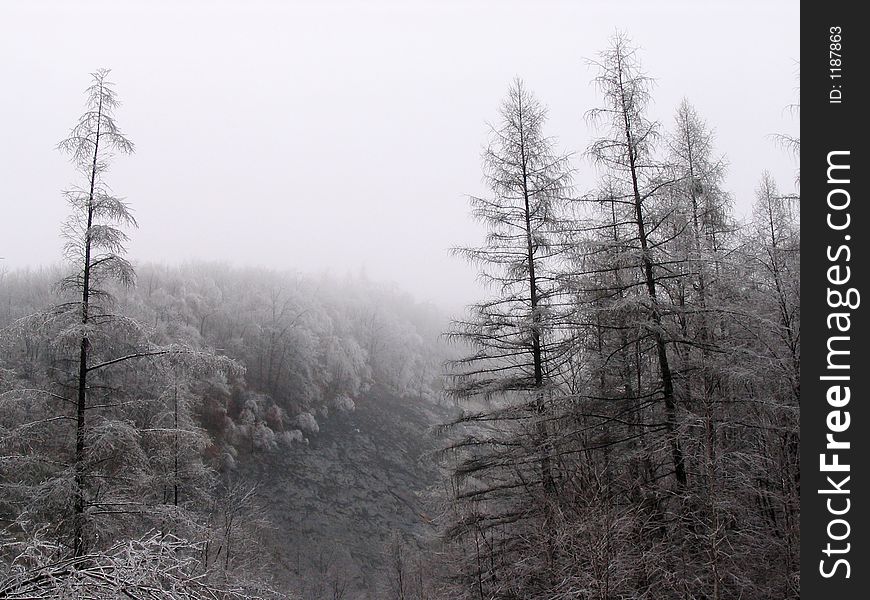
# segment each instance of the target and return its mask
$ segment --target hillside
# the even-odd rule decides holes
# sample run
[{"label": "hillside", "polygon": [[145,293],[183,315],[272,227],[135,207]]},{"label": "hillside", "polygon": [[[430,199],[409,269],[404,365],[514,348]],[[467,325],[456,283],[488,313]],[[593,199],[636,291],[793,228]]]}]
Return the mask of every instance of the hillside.
[{"label": "hillside", "polygon": [[[94,350],[92,364],[107,364],[91,377],[85,434],[93,455],[82,478],[89,491],[90,547],[105,553],[119,532],[134,539],[159,529],[195,541],[190,549],[215,573],[232,573],[255,587],[266,584],[291,598],[376,598],[387,583],[388,551],[398,544],[413,551],[429,535],[424,498],[439,476],[431,454],[439,447],[432,430],[449,416],[442,389],[442,364],[448,354],[438,335],[447,322],[432,306],[418,304],[397,289],[362,279],[344,280],[210,264],[193,264],[180,267],[142,266],[135,288],[112,287],[97,309],[107,325],[89,334]],[[50,270],[7,272],[0,288],[0,341],[0,409],[4,461],[0,474],[4,497],[0,509],[11,533],[24,539],[29,522],[52,524],[38,532],[41,544],[67,545],[74,528],[64,518],[64,493],[54,491],[73,484],[67,465],[76,453],[75,404],[67,397],[76,382],[65,333],[79,328],[54,285],[61,272]],[[113,482],[112,496],[106,496],[105,480]]]},{"label": "hillside", "polygon": [[347,584],[349,598],[376,598],[374,591],[384,584],[389,568],[387,554],[392,536],[399,535],[408,543],[433,534],[426,512],[426,491],[438,482],[438,473],[431,455],[437,444],[432,426],[445,420],[450,412],[443,406],[417,398],[403,398],[381,387],[369,391],[350,413],[336,413],[320,421],[320,432],[309,435],[307,443],[295,444],[285,452],[252,455],[240,460],[238,471],[260,484],[260,499],[273,528],[271,543],[285,569],[288,583],[298,577],[296,588],[308,591],[318,598],[317,587],[338,583]]}]

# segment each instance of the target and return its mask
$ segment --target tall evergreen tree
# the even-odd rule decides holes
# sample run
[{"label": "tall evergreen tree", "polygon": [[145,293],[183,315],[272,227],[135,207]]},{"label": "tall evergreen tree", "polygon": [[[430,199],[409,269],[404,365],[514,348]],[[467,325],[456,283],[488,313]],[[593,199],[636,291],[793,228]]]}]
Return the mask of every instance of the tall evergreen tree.
[{"label": "tall evergreen tree", "polygon": [[478,593],[497,598],[519,582],[509,580],[500,569],[520,552],[521,530],[546,519],[548,503],[554,500],[558,475],[551,442],[554,377],[562,359],[559,333],[554,325],[558,319],[556,268],[561,250],[559,243],[560,213],[570,191],[572,171],[566,155],[555,152],[555,142],[543,133],[547,112],[518,78],[511,86],[500,110],[500,122],[492,130],[490,143],[483,154],[484,175],[492,196],[470,198],[474,216],[488,228],[486,242],[482,247],[458,249],[459,253],[481,267],[481,276],[496,291],[492,299],[470,307],[470,318],[456,323],[448,336],[472,349],[469,355],[454,362],[452,394],[471,408],[458,422],[465,434],[450,447],[458,454],[455,469],[457,498],[468,509],[448,533],[462,544],[474,539],[476,557],[462,575],[477,582]]},{"label": "tall evergreen tree", "polygon": [[132,153],[134,146],[115,123],[114,113],[120,102],[108,78],[109,70],[101,69],[92,74],[92,82],[86,91],[86,109],[66,139],[59,143],[59,149],[69,155],[85,181],[65,194],[73,210],[64,227],[65,255],[75,270],[61,282],[63,289],[76,294],[76,299],[63,307],[74,312],[79,316],[77,326],[66,331],[78,339],[79,352],[77,363],[76,401],[75,483],[73,548],[76,556],[86,552],[84,536],[86,522],[87,418],[89,389],[88,380],[92,372],[102,366],[92,362],[93,345],[99,329],[116,321],[101,302],[108,298],[108,292],[101,284],[113,279],[125,284],[133,284],[134,269],[123,256],[127,236],[118,226],[136,226],[135,221],[126,203],[111,192],[103,177],[115,152]]},{"label": "tall evergreen tree", "polygon": [[687,484],[687,474],[680,437],[677,428],[677,402],[666,334],[663,329],[663,310],[660,299],[659,281],[662,271],[656,260],[656,245],[652,236],[658,225],[652,205],[670,181],[654,153],[659,134],[659,125],[646,116],[652,80],[643,72],[635,49],[624,35],[618,33],[612,38],[610,46],[593,64],[600,70],[595,81],[603,97],[603,106],[590,112],[590,117],[604,125],[604,134],[590,146],[590,154],[598,164],[607,169],[619,186],[620,201],[627,210],[623,217],[632,227],[631,238],[624,240],[633,246],[643,286],[647,296],[649,328],[655,347],[662,404],[665,410],[665,425],[672,458],[674,480],[682,487]]}]

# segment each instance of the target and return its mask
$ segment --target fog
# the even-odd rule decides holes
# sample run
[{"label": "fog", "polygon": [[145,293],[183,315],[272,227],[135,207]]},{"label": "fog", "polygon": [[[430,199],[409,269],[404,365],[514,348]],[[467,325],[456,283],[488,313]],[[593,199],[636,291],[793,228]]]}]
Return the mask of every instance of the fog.
[{"label": "fog", "polygon": [[740,214],[746,213],[762,169],[769,169],[784,190],[793,187],[796,164],[768,135],[799,129],[785,107],[798,99],[799,15],[793,2],[601,2],[592,6],[579,2],[439,2],[124,2],[4,2],[0,11],[0,99],[5,141],[0,150],[4,186],[0,222],[0,268],[46,265],[60,260],[60,224],[68,210],[60,192],[77,181],[74,169],[55,148],[81,113],[89,72],[107,66],[123,104],[117,122],[136,145],[135,155],[116,159],[106,181],[131,203],[141,228],[130,235],[129,254],[135,262],[205,260],[344,274],[365,272],[369,278],[393,281],[419,298],[453,307],[479,295],[473,269],[448,253],[448,247],[478,243],[482,232],[469,218],[466,194],[483,194],[479,155],[509,81],[518,74],[550,109],[549,130],[575,158],[578,191],[593,187],[596,173],[582,155],[592,136],[583,114],[600,102],[584,59],[594,57],[617,27],[641,46],[644,68],[657,80],[652,114],[669,128],[676,105],[685,95],[717,133],[717,146],[730,162],[727,184]]}]

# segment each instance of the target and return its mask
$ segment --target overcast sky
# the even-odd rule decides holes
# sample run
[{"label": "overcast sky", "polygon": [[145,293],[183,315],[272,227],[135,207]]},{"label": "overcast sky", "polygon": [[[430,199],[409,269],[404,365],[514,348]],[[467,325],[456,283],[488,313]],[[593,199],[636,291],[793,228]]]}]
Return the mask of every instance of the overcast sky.
[{"label": "overcast sky", "polygon": [[[123,104],[116,120],[136,145],[135,155],[117,159],[106,179],[116,193],[129,199],[140,225],[128,248],[136,262],[203,259],[343,274],[364,268],[370,278],[394,281],[419,298],[453,306],[475,299],[474,270],[447,253],[449,246],[478,243],[481,230],[469,220],[466,194],[482,194],[479,153],[511,78],[519,74],[551,112],[547,129],[566,150],[583,152],[592,137],[582,115],[600,102],[584,59],[594,57],[618,27],[640,46],[645,71],[657,79],[652,114],[670,128],[674,110],[684,95],[717,132],[717,147],[730,161],[728,184],[740,212],[746,213],[762,168],[770,170],[783,188],[792,189],[796,163],[768,138],[774,132],[798,133],[798,123],[784,108],[798,99],[799,3],[794,1],[664,2],[464,2],[454,1],[338,2],[124,2],[5,2],[0,5],[0,114],[4,120],[0,159],[3,185],[0,218],[0,268],[43,265],[60,260],[59,226],[68,211],[60,191],[77,181],[71,165],[55,148],[81,113],[90,71],[107,66]],[[592,188],[596,174],[579,156],[578,190]]]}]

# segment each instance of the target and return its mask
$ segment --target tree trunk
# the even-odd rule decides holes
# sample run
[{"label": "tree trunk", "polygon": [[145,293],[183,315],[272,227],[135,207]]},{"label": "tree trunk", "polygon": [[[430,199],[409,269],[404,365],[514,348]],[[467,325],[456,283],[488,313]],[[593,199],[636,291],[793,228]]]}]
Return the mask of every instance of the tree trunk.
[{"label": "tree trunk", "polygon": [[530,202],[528,184],[527,160],[522,116],[523,112],[522,100],[520,97],[518,109],[520,120],[519,126],[523,192],[526,243],[532,325],[532,351],[534,378],[534,384],[537,391],[536,408],[539,418],[536,424],[537,441],[542,447],[541,472],[544,491],[548,495],[553,493],[555,489],[546,424],[541,420],[545,411],[543,360],[541,344],[540,325],[541,316],[538,310],[539,300],[539,292],[536,278],[534,254],[535,250],[532,233]]},{"label": "tree trunk", "polygon": [[662,383],[662,389],[666,420],[665,425],[671,449],[675,477],[679,488],[685,488],[687,480],[683,454],[676,428],[676,406],[672,376],[665,342],[662,330],[662,322],[658,306],[653,266],[650,254],[642,207],[642,197],[639,189],[635,151],[628,108],[622,87],[622,98],[624,129],[626,138],[635,214],[638,235],[641,246],[643,272],[646,286],[651,305],[650,316],[653,323],[653,331]]},{"label": "tree trunk", "polygon": [[102,95],[101,93],[96,116],[97,121],[94,144],[94,150],[91,169],[89,194],[87,208],[87,224],[84,243],[84,255],[82,281],[82,311],[81,322],[84,329],[80,343],[77,395],[75,469],[76,496],[74,502],[74,537],[73,544],[74,556],[78,557],[86,553],[84,540],[85,510],[85,499],[84,495],[86,450],[85,439],[85,415],[87,408],[87,381],[90,344],[86,328],[89,322],[90,277],[91,273],[91,231],[94,213],[94,198],[100,137],[100,129],[102,117]]}]

